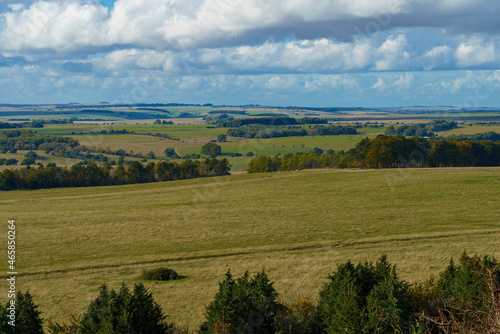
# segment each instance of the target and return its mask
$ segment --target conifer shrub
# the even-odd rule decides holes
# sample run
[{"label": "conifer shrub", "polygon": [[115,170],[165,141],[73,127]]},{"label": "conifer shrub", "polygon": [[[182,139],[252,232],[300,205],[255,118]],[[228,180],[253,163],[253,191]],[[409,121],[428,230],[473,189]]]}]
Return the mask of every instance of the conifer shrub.
[{"label": "conifer shrub", "polygon": [[219,285],[219,291],[216,293],[215,298],[206,308],[206,321],[202,324],[199,333],[219,333],[232,334],[247,333],[264,334],[276,332],[276,324],[275,319],[276,315],[283,307],[277,300],[278,295],[265,273],[258,273],[252,278],[247,271],[241,278],[234,279],[229,270],[224,280]]}]

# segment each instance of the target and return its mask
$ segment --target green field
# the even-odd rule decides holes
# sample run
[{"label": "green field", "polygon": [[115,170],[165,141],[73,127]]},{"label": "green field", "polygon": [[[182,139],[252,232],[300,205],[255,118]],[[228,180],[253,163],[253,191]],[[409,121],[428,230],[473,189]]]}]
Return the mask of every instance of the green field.
[{"label": "green field", "polygon": [[466,126],[460,127],[456,129],[451,130],[440,133],[443,136],[460,135],[465,134],[463,135],[479,134],[477,133],[495,132],[500,133],[500,125],[472,125],[470,126]]},{"label": "green field", "polygon": [[[315,300],[322,283],[338,264],[349,259],[354,261],[375,260],[382,254],[388,254],[390,261],[397,264],[402,277],[410,281],[420,281],[440,272],[452,256],[456,258],[465,250],[500,256],[500,212],[497,205],[500,192],[500,168],[460,168],[455,169],[351,170],[322,170],[249,175],[110,187],[0,192],[0,203],[3,220],[13,219],[17,221],[17,252],[18,287],[23,290],[30,289],[45,318],[59,320],[71,313],[80,313],[97,294],[100,285],[106,283],[116,289],[123,282],[138,282],[142,269],[163,266],[171,267],[185,278],[179,281],[164,283],[144,282],[171,320],[194,329],[202,320],[204,308],[212,299],[228,267],[237,276],[248,270],[254,272],[265,269],[284,301],[294,300],[305,296]],[[6,238],[1,238],[0,247],[6,249]],[[7,260],[0,267],[5,274]]]},{"label": "green field", "polygon": [[[354,148],[359,141],[366,137],[373,139],[377,135],[341,135],[339,136],[316,136],[294,137],[286,137],[263,139],[242,140],[242,138],[229,138],[230,142],[222,143],[218,143],[221,147],[223,154],[228,155],[236,153],[246,154],[248,152],[252,152],[257,155],[272,155],[302,152],[306,153],[311,151],[313,148],[318,147],[324,150],[333,149],[334,151],[347,150]],[[200,153],[202,144],[197,146],[186,146],[181,148],[180,151],[182,154],[195,153]]]}]

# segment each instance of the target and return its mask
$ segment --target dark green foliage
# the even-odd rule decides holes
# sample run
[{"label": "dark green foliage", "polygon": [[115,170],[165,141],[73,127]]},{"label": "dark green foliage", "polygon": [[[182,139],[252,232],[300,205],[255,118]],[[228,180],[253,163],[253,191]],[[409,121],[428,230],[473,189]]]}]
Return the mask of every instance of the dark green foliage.
[{"label": "dark green foliage", "polygon": [[261,334],[274,333],[276,327],[275,320],[275,316],[283,307],[277,300],[277,293],[265,273],[259,273],[253,277],[249,276],[248,271],[240,278],[234,280],[229,270],[223,282],[219,283],[219,290],[215,296],[215,299],[208,306],[206,312],[206,321],[202,326],[200,331],[203,333],[250,333]]},{"label": "dark green foliage", "polygon": [[7,309],[10,307],[10,302],[7,302],[5,308],[0,304],[0,333],[5,334],[16,334],[20,333],[25,334],[43,334],[43,323],[40,316],[41,312],[38,310],[38,306],[34,303],[31,295],[27,292],[23,294],[22,292],[18,291],[15,299],[15,327],[8,324],[8,322],[12,320],[8,317],[11,311]]},{"label": "dark green foliage", "polygon": [[9,159],[8,158],[5,162],[5,165],[17,165],[18,161],[17,159],[13,158]]},{"label": "dark green foliage", "polygon": [[392,125],[387,128],[385,132],[388,135],[418,136],[421,137],[429,136],[434,136],[434,131],[444,131],[456,128],[458,127],[457,123],[453,121],[437,120],[428,123],[422,123],[403,125],[396,128]]},{"label": "dark green foliage", "polygon": [[397,276],[395,267],[388,263],[386,257],[382,256],[377,262],[375,266],[369,263],[354,265],[350,262],[340,265],[337,270],[329,277],[329,281],[320,292],[319,311],[327,333],[398,333],[400,329],[406,331],[410,328],[411,302],[407,296],[408,284],[400,280]]},{"label": "dark green foliage", "polygon": [[35,158],[35,160],[38,156],[36,152],[30,150],[30,151],[25,154],[25,157],[30,158]]},{"label": "dark green foliage", "polygon": [[156,159],[156,157],[153,151],[150,151],[147,156],[147,159]]},{"label": "dark green foliage", "polygon": [[287,125],[308,124],[326,124],[328,119],[321,118],[307,117],[302,119],[298,119],[291,117],[278,116],[276,117],[270,117],[248,118],[243,118],[219,122],[217,125],[219,127],[240,127],[246,125],[253,124],[257,124],[269,126],[278,126],[282,125],[289,126]]},{"label": "dark green foliage", "polygon": [[39,189],[46,188],[102,186],[176,180],[203,177],[220,176],[229,174],[230,169],[228,160],[224,158],[219,160],[214,158],[201,161],[195,161],[188,159],[179,164],[172,162],[149,163],[145,166],[141,163],[136,161],[132,162],[127,169],[121,163],[112,174],[110,165],[99,166],[94,163],[72,165],[72,168],[58,167],[54,164],[48,164],[45,168],[42,164],[37,168],[5,169],[0,175],[0,190],[29,189]]},{"label": "dark green foliage", "polygon": [[500,134],[495,132],[487,132],[483,133],[468,135],[459,135],[457,136],[453,135],[448,138],[452,139],[461,140],[459,141],[466,140],[470,140],[479,141],[477,140],[486,141],[491,141],[496,142],[500,141]]},{"label": "dark green foliage", "polygon": [[83,316],[78,333],[83,334],[105,334],[109,333],[144,334],[160,334],[171,333],[173,328],[166,321],[166,317],[163,313],[160,306],[153,300],[152,294],[147,292],[146,288],[141,284],[135,284],[132,293],[124,283],[117,294],[112,288],[110,292],[106,286],[101,287],[98,298],[92,301]]},{"label": "dark green foliage", "polygon": [[172,157],[177,154],[176,153],[174,148],[166,148],[164,151],[165,155],[168,157]]},{"label": "dark green foliage", "polygon": [[274,138],[279,137],[302,136],[315,136],[336,135],[357,134],[356,128],[351,126],[333,125],[324,126],[320,125],[315,126],[306,130],[299,126],[266,126],[257,124],[255,125],[247,125],[237,128],[229,129],[227,133],[228,136],[248,138]]},{"label": "dark green foliage", "polygon": [[254,153],[250,151],[245,154],[247,157],[251,157],[254,156]]},{"label": "dark green foliage", "polygon": [[176,271],[172,269],[166,268],[159,268],[155,269],[149,270],[144,270],[141,279],[155,281],[165,281],[174,280],[178,279],[178,275]]},{"label": "dark green foliage", "polygon": [[226,142],[227,138],[226,135],[222,134],[219,134],[217,137],[217,142]]},{"label": "dark green foliage", "polygon": [[344,168],[394,168],[417,167],[457,167],[480,166],[500,166],[500,142],[495,143],[491,141],[460,141],[452,139],[430,138],[412,137],[379,135],[372,140],[366,138],[360,141],[355,148],[347,152],[320,154],[312,152],[307,155],[298,153],[275,157],[278,161],[272,166],[279,167],[270,170],[268,166],[256,161],[250,160],[248,171],[253,172],[286,171],[315,168],[333,168],[337,167]]},{"label": "dark green foliage", "polygon": [[481,258],[477,256],[471,256],[464,252],[461,257],[458,266],[451,260],[449,265],[440,278],[438,285],[442,291],[444,298],[451,298],[459,300],[463,302],[467,301],[477,306],[482,303],[483,295],[486,290],[486,284],[484,278],[488,277],[488,271],[491,272],[493,283],[496,287],[500,287],[500,265],[494,258],[487,256]]},{"label": "dark green foliage", "polygon": [[36,163],[35,158],[29,157],[31,158],[26,158],[22,160],[21,165],[32,165]]},{"label": "dark green foliage", "polygon": [[203,145],[201,149],[201,154],[207,155],[213,158],[221,154],[221,147],[218,145],[214,143],[208,143],[204,145]]}]

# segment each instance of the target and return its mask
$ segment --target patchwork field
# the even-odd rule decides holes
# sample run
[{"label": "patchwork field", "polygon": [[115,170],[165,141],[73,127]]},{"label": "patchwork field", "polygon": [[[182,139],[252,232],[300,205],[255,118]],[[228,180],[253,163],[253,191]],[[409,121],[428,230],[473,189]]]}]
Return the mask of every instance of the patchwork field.
[{"label": "patchwork field", "polygon": [[[142,269],[163,266],[171,267],[185,278],[178,281],[165,283],[145,282],[157,301],[169,315],[169,319],[193,329],[202,321],[204,308],[212,299],[228,267],[237,276],[249,269],[252,273],[265,269],[285,301],[306,297],[315,300],[322,283],[336,265],[349,259],[356,261],[373,261],[383,254],[388,254],[390,261],[396,263],[403,278],[412,281],[420,281],[440,272],[452,257],[456,258],[465,250],[500,257],[500,212],[497,207],[500,194],[500,168],[460,168],[454,169],[419,169],[351,171],[343,170],[321,170],[266,174],[255,174],[148,184],[93,188],[0,192],[0,204],[3,220],[13,219],[17,221],[18,265],[18,288],[31,291],[45,318],[59,320],[72,313],[79,314],[97,294],[99,286],[105,283],[117,289],[122,282],[138,282]],[[0,247],[6,248],[6,238],[0,238]],[[5,261],[0,268],[3,272],[7,272]]]}]

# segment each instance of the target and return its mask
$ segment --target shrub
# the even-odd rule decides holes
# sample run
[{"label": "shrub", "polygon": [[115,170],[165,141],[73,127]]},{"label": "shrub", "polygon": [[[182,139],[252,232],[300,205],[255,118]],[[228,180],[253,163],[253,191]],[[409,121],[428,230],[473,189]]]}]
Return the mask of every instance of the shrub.
[{"label": "shrub", "polygon": [[247,152],[246,155],[247,157],[251,157],[254,156],[254,153],[250,151],[251,152]]},{"label": "shrub", "polygon": [[227,136],[223,134],[219,134],[217,137],[217,142],[226,142],[227,138]]},{"label": "shrub", "polygon": [[28,158],[24,158],[21,163],[21,165],[31,165],[36,164],[35,158],[30,157]]},{"label": "shrub", "polygon": [[243,155],[240,153],[235,153],[231,155],[233,156],[231,157],[240,157]]},{"label": "shrub", "polygon": [[229,270],[227,271],[225,280],[219,284],[219,290],[214,299],[207,307],[206,312],[206,322],[201,326],[200,333],[245,333],[266,334],[275,332],[275,316],[283,307],[277,300],[277,293],[268,278],[264,272],[258,274],[251,278],[247,272],[240,278],[234,280]]},{"label": "shrub", "polygon": [[146,288],[141,284],[135,284],[132,294],[124,283],[117,294],[112,288],[110,292],[105,285],[101,287],[99,295],[94,301],[92,301],[83,316],[78,333],[83,334],[108,333],[138,333],[159,334],[172,333],[173,329],[172,325],[167,324],[166,317],[163,313],[160,306],[153,300],[152,294],[147,292]]},{"label": "shrub", "polygon": [[12,159],[9,159],[5,161],[5,165],[16,165],[18,162],[18,160],[14,158],[10,158]]},{"label": "shrub", "polygon": [[167,157],[171,157],[175,155],[176,155],[175,149],[173,148],[166,148],[164,151],[164,152]]},{"label": "shrub", "polygon": [[30,151],[26,153],[25,156],[27,158],[36,158],[38,157],[37,153],[33,151]]},{"label": "shrub", "polygon": [[143,272],[141,278],[145,280],[158,281],[165,281],[174,280],[178,279],[178,274],[175,270],[166,268],[156,268],[158,269],[147,270],[143,270]]}]

